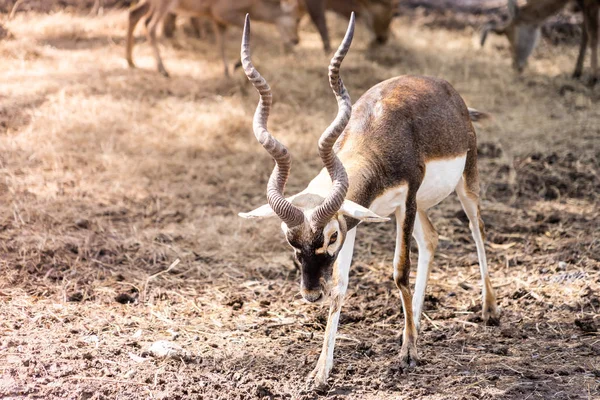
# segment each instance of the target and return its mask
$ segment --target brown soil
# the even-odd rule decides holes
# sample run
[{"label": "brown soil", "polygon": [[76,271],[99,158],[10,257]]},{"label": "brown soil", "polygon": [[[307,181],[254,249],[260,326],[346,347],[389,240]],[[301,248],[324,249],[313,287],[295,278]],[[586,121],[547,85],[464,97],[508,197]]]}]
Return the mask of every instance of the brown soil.
[{"label": "brown soil", "polygon": [[[157,75],[149,46],[140,39],[134,54],[140,68],[128,70],[122,57],[126,19],[125,10],[106,10],[102,17],[88,17],[83,13],[55,12],[48,15],[26,12],[3,24],[15,37],[0,41],[0,398],[87,399],[253,399],[597,399],[600,395],[600,242],[598,238],[600,92],[570,78],[577,46],[540,46],[523,76],[512,74],[506,41],[491,37],[491,45],[479,51],[473,28],[458,30],[425,25],[420,18],[402,17],[394,22],[395,40],[376,51],[366,49],[369,40],[361,26],[342,72],[353,99],[384,78],[406,73],[434,75],[450,80],[470,106],[493,114],[493,120],[478,125],[483,217],[487,228],[487,250],[493,281],[503,313],[500,327],[485,327],[480,320],[480,289],[476,253],[464,215],[453,195],[429,213],[441,237],[429,286],[419,350],[424,363],[412,371],[401,371],[398,360],[402,315],[398,293],[391,279],[394,223],[362,226],[359,232],[347,301],[343,309],[329,391],[320,394],[305,390],[304,380],[318,358],[326,316],[325,306],[303,304],[298,294],[298,275],[276,221],[242,221],[236,214],[262,204],[271,162],[250,133],[257,95],[240,74],[225,80],[215,45],[178,35],[176,45],[164,40],[161,49],[172,79]],[[305,20],[301,44],[293,56],[280,53],[270,27],[257,25],[254,54],[258,65],[272,85],[276,102],[269,127],[291,149],[294,161],[288,192],[298,192],[321,167],[315,151],[316,139],[335,114],[336,106],[325,79],[327,61],[315,29]],[[166,359],[157,357],[150,346],[160,339],[178,344]],[[240,31],[230,30],[228,54],[237,55]],[[340,40],[345,22],[332,16],[333,39]]]}]

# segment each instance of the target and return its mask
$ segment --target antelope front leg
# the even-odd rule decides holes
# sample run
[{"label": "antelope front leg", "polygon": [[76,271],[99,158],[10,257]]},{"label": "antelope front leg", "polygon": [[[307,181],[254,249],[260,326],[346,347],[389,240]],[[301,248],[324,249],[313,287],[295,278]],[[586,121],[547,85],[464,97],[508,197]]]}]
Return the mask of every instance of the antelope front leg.
[{"label": "antelope front leg", "polygon": [[420,319],[422,311],[428,279],[431,268],[434,253],[438,243],[438,234],[427,216],[426,210],[418,210],[413,231],[413,235],[417,242],[418,248],[418,267],[414,293],[412,303],[413,317],[417,333],[420,327]]},{"label": "antelope front leg", "polygon": [[215,32],[216,40],[220,50],[220,52],[224,67],[224,73],[226,77],[229,77],[229,69],[227,60],[226,56],[225,45],[225,34],[227,26],[223,24],[213,20],[213,27]]},{"label": "antelope front leg", "polygon": [[592,86],[596,84],[600,78],[600,72],[598,66],[598,45],[600,33],[600,3],[591,1],[589,1],[590,5],[586,4],[584,10],[584,19],[590,41],[591,53],[592,80],[590,82]]},{"label": "antelope front leg", "polygon": [[168,12],[172,7],[174,3],[171,1],[166,1],[160,3],[155,9],[147,26],[147,32],[148,40],[153,50],[156,62],[158,72],[164,76],[169,78],[169,75],[165,68],[161,58],[157,42],[157,36],[156,34],[158,25],[163,19]]},{"label": "antelope front leg", "polygon": [[585,58],[585,54],[587,49],[588,40],[588,36],[587,29],[584,22],[582,25],[582,35],[581,39],[579,52],[576,64],[576,67],[573,74],[573,78],[580,78],[582,74],[583,66]]},{"label": "antelope front leg", "polygon": [[397,230],[396,246],[393,264],[394,264],[394,279],[396,284],[400,291],[405,323],[403,334],[403,340],[400,355],[400,364],[403,369],[413,368],[418,364],[419,360],[416,344],[418,334],[413,316],[412,303],[412,296],[409,285],[410,265],[410,240],[415,220],[417,209],[415,195],[409,193],[405,206],[401,206],[396,210]]},{"label": "antelope front leg", "polygon": [[333,275],[333,285],[330,297],[330,309],[321,353],[315,368],[308,376],[308,385],[317,390],[324,388],[327,384],[327,380],[333,366],[333,353],[341,308],[348,284],[349,271],[352,258],[353,250],[356,234],[356,227],[347,233],[345,241],[334,266]]}]

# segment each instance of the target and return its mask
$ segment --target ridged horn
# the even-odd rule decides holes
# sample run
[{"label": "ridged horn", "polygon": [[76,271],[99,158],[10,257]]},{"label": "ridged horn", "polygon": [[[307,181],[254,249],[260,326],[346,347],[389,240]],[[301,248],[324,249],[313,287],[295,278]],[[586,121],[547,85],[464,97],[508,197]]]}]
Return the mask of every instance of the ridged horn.
[{"label": "ridged horn", "polygon": [[316,228],[324,226],[335,214],[341,208],[348,189],[348,177],[345,168],[333,150],[334,144],[345,128],[349,121],[352,109],[352,104],[348,93],[339,74],[340,66],[350,47],[353,38],[355,22],[355,16],[352,12],[347,31],[343,40],[331,61],[329,67],[329,82],[338,104],[338,114],[334,120],[321,136],[318,144],[320,156],[332,180],[333,184],[331,192],[321,205],[315,211],[311,219],[311,225]]},{"label": "ridged horn", "polygon": [[260,74],[253,65],[250,58],[250,47],[249,43],[250,29],[250,21],[248,13],[245,20],[241,50],[241,61],[246,75],[258,92],[260,97],[253,119],[253,128],[254,134],[258,141],[272,157],[276,164],[267,184],[267,200],[272,209],[289,228],[300,225],[304,222],[304,215],[302,210],[290,203],[283,195],[284,189],[289,175],[291,163],[291,157],[286,147],[271,135],[267,129],[267,123],[272,103],[272,96],[271,89],[266,81]]}]

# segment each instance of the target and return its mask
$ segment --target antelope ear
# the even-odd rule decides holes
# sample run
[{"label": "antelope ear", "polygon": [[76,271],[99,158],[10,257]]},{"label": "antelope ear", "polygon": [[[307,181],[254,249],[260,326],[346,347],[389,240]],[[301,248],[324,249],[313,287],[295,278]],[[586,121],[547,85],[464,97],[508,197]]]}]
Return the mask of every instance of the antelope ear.
[{"label": "antelope ear", "polygon": [[248,219],[265,218],[276,216],[276,214],[273,210],[269,204],[264,205],[246,213],[237,213],[240,217]]},{"label": "antelope ear", "polygon": [[374,213],[368,209],[360,205],[349,200],[344,200],[343,204],[339,211],[343,215],[349,216],[358,220],[366,222],[385,222],[390,220],[390,218],[380,216]]}]

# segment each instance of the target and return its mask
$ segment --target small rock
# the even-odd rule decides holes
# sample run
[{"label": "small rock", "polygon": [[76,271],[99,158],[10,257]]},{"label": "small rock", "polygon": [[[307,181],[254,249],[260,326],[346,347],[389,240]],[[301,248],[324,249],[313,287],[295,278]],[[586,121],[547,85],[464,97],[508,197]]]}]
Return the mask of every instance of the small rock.
[{"label": "small rock", "polygon": [[135,376],[136,372],[135,370],[130,370],[126,372],[123,377],[126,379],[130,379]]},{"label": "small rock", "polygon": [[503,328],[502,327],[501,334],[502,336],[508,338],[512,338],[516,336],[516,332],[513,328],[507,327]]},{"label": "small rock", "polygon": [[67,301],[70,302],[80,302],[82,301],[84,297],[82,292],[76,292],[69,294],[67,297]]},{"label": "small rock", "polygon": [[153,343],[148,349],[148,353],[157,358],[187,359],[189,358],[189,354],[186,353],[182,347],[175,343],[168,341],[164,340],[160,340]]},{"label": "small rock", "polygon": [[257,386],[256,391],[256,396],[261,399],[265,398],[272,399],[274,395],[271,391],[271,389],[263,383],[262,383]]},{"label": "small rock", "polygon": [[131,304],[136,302],[137,298],[137,292],[136,294],[132,295],[128,293],[121,293],[115,297],[115,301],[116,301],[121,304]]},{"label": "small rock", "polygon": [[138,363],[141,363],[147,361],[147,359],[131,352],[128,353],[128,354],[130,358],[134,361]]},{"label": "small rock", "polygon": [[566,270],[568,265],[567,264],[566,262],[561,261],[558,263],[557,270],[558,271],[564,271]]},{"label": "small rock", "polygon": [[491,349],[491,352],[494,354],[505,356],[507,356],[509,352],[509,350],[507,346],[496,346]]},{"label": "small rock", "polygon": [[90,226],[90,221],[86,219],[78,219],[75,221],[75,225],[80,228],[83,229],[88,229]]},{"label": "small rock", "polygon": [[446,334],[437,332],[431,335],[431,340],[434,342],[439,342],[447,339],[447,338]]},{"label": "small rock", "polygon": [[233,298],[226,302],[226,305],[232,307],[233,310],[239,310],[243,307],[244,301],[242,298]]},{"label": "small rock", "polygon": [[588,333],[597,332],[598,330],[595,322],[593,318],[589,317],[578,319],[574,320],[575,325],[583,331],[583,332]]},{"label": "small rock", "polygon": [[98,348],[99,340],[98,336],[94,335],[90,335],[83,338],[83,341],[89,344],[95,344]]},{"label": "small rock", "polygon": [[180,333],[171,328],[170,328],[166,331],[171,334],[171,340],[175,340],[180,337]]}]

